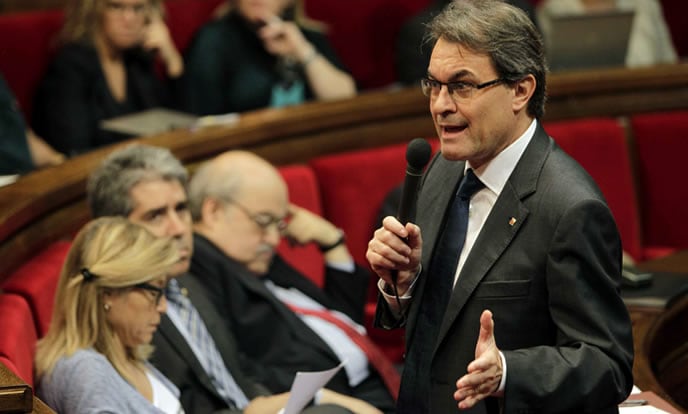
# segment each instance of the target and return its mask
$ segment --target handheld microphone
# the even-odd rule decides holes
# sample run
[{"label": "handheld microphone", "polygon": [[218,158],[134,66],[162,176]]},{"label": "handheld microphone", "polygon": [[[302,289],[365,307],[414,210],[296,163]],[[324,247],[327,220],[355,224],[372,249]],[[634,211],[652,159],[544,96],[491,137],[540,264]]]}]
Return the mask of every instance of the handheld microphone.
[{"label": "handheld microphone", "polygon": [[430,145],[425,139],[419,138],[415,138],[408,144],[406,155],[407,164],[405,178],[402,190],[401,198],[397,214],[397,219],[404,225],[409,222],[415,221],[415,207],[418,189],[423,170],[429,161],[431,156],[432,150]]},{"label": "handheld microphone", "polygon": [[[432,150],[430,145],[425,139],[419,138],[415,138],[408,144],[406,154],[407,166],[403,185],[401,198],[397,214],[397,219],[404,225],[409,222],[415,222],[416,202],[418,189],[423,170],[429,161],[432,154]],[[398,303],[399,301],[396,283],[398,274],[396,270],[392,272],[393,287]]]}]

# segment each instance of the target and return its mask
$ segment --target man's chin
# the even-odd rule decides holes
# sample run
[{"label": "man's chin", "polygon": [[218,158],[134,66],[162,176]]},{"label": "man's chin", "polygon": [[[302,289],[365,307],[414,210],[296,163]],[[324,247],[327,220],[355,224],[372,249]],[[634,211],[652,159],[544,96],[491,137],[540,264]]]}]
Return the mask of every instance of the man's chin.
[{"label": "man's chin", "polygon": [[185,273],[187,273],[190,267],[190,261],[189,259],[185,259],[180,261],[174,265],[171,271],[173,273],[169,276],[174,277],[179,276]]},{"label": "man's chin", "polygon": [[255,261],[248,264],[247,265],[248,270],[252,273],[258,276],[263,276],[268,273],[271,264],[271,260],[267,261]]}]

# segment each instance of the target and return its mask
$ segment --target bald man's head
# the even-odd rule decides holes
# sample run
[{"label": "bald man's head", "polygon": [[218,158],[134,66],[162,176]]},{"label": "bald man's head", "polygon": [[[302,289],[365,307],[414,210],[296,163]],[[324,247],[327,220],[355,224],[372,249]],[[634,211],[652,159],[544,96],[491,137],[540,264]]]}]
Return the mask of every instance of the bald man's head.
[{"label": "bald man's head", "polygon": [[250,152],[242,151],[229,151],[201,165],[191,180],[189,194],[195,230],[212,242],[228,256],[245,265],[255,274],[263,274],[267,272],[276,248],[281,238],[279,228],[288,213],[288,194],[287,187],[278,170],[267,161]]}]

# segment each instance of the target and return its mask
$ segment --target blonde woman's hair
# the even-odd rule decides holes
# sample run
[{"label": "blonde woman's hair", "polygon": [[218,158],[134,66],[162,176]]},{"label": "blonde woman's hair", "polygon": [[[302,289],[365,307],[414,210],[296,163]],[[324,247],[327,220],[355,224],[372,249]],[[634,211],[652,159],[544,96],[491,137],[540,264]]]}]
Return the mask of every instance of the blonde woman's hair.
[{"label": "blonde woman's hair", "polygon": [[[93,44],[96,33],[100,30],[103,14],[107,6],[107,0],[68,0],[65,9],[64,23],[60,32],[58,40],[60,44],[75,43],[80,43]],[[156,12],[163,14],[163,5],[162,0],[147,0],[151,13]]]},{"label": "blonde woman's hair", "polygon": [[178,252],[171,240],[154,236],[142,227],[120,217],[102,217],[89,222],[77,235],[68,253],[59,278],[50,328],[44,338],[38,341],[35,360],[37,382],[49,375],[60,358],[69,356],[78,350],[92,348],[104,355],[124,378],[130,381],[123,368],[126,361],[143,362],[149,355],[153,348],[148,344],[121,352],[125,347],[107,320],[104,305],[104,293],[124,289],[168,275],[171,268],[179,259]]}]

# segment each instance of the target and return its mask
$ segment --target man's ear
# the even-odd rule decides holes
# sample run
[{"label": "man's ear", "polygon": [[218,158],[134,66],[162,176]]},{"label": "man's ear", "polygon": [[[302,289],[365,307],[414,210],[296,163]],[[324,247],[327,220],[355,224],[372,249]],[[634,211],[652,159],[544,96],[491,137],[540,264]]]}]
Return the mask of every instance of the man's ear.
[{"label": "man's ear", "polygon": [[532,74],[528,74],[528,75],[519,81],[514,85],[514,95],[512,107],[514,112],[519,112],[525,108],[526,108],[528,103],[532,96],[537,86],[537,82],[535,78]]},{"label": "man's ear", "polygon": [[211,225],[220,219],[220,214],[224,214],[224,205],[215,198],[207,197],[202,203],[201,209],[201,213],[200,222],[206,224]]}]

